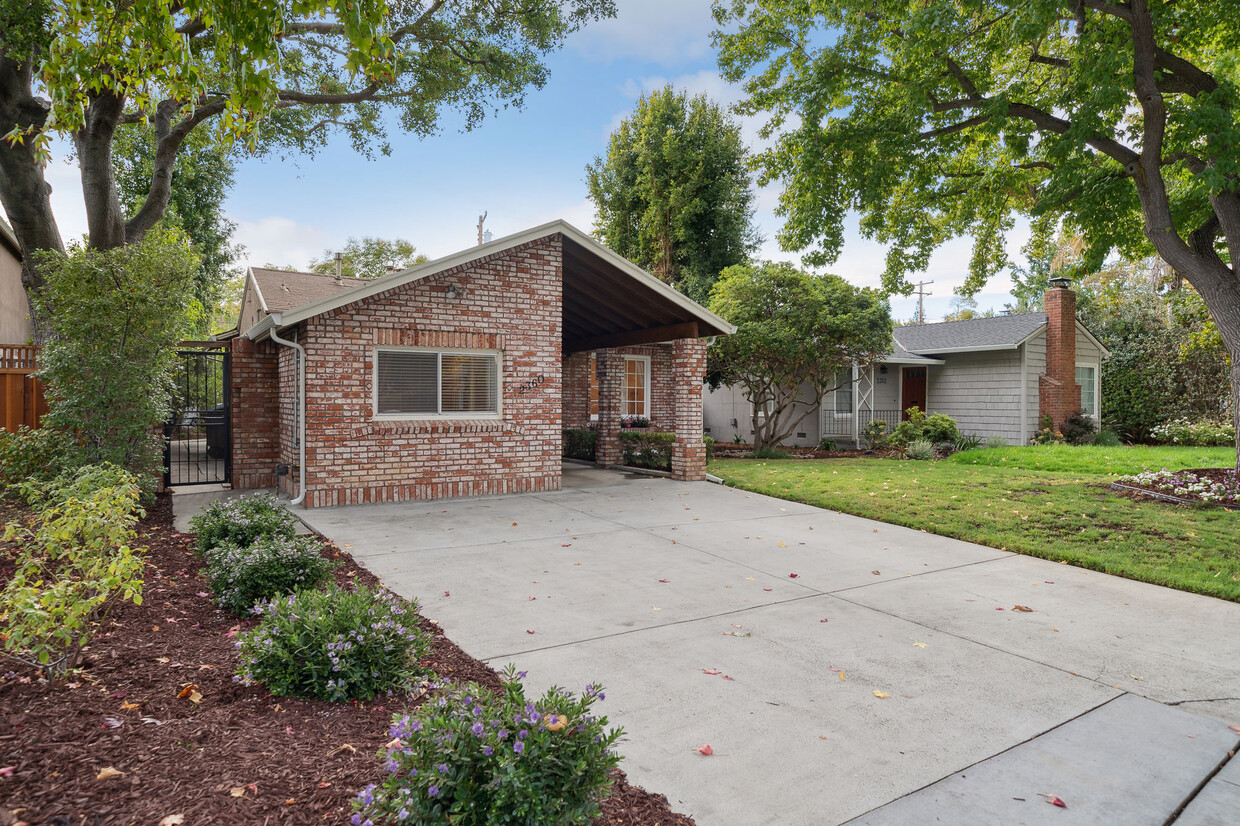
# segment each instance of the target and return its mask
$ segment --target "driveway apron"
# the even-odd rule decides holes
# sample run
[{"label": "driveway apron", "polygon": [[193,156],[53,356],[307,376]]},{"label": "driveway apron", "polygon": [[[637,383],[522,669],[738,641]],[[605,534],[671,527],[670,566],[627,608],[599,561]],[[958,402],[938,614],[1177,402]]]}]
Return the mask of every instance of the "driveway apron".
[{"label": "driveway apron", "polygon": [[339,544],[396,592],[415,599],[462,649],[500,669],[509,661],[528,672],[527,690],[604,684],[607,698],[598,708],[628,733],[620,748],[631,781],[663,794],[701,825],[728,824],[946,823],[1166,823],[1175,816],[1202,823],[1236,797],[1235,772],[1225,770],[1240,718],[1240,606],[711,484],[688,483],[566,465],[562,490],[548,493],[299,511],[307,525]]}]

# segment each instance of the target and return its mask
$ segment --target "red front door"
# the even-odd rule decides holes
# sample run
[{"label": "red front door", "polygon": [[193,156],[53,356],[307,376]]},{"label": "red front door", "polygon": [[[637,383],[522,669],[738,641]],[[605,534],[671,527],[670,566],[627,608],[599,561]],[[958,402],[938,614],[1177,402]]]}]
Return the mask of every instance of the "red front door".
[{"label": "red front door", "polygon": [[926,411],[926,367],[904,367],[902,371],[902,405],[901,420],[907,420],[908,416],[906,411],[916,405],[922,412]]}]

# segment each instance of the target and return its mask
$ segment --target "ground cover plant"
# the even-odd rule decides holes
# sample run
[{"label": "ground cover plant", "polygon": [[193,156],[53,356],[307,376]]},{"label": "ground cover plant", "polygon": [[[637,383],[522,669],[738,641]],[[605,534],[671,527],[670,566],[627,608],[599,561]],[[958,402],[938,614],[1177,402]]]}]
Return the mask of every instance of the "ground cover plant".
[{"label": "ground cover plant", "polygon": [[[42,683],[35,670],[12,662],[0,669],[0,702],[7,728],[0,729],[0,767],[12,767],[11,776],[1,777],[0,823],[158,823],[179,814],[185,823],[222,825],[347,823],[358,791],[383,779],[382,766],[375,756],[389,741],[393,714],[407,715],[438,695],[435,690],[414,699],[398,696],[374,702],[341,703],[276,697],[259,686],[245,686],[231,679],[239,661],[234,642],[258,620],[240,620],[214,605],[195,537],[173,530],[169,496],[159,496],[138,525],[137,543],[148,548],[141,605],[118,603],[99,627],[72,678],[53,684]],[[672,813],[666,799],[628,784],[619,770],[612,773],[613,786],[592,826],[693,826],[691,818]],[[419,616],[418,625],[432,640],[421,665],[442,681],[473,682],[498,692],[500,679],[489,667],[465,654],[434,624]],[[377,586],[377,580],[336,547],[327,545],[322,553],[339,564],[331,577],[339,587]],[[11,499],[0,499],[0,522],[30,518],[30,511]],[[11,573],[17,545],[0,541],[0,585]]]},{"label": "ground cover plant", "polygon": [[328,579],[335,564],[320,553],[321,543],[316,537],[290,537],[277,535],[259,537],[245,547],[225,540],[206,552],[207,572],[212,593],[220,606],[233,614],[248,615],[256,603],[289,594],[297,590],[317,587]]},{"label": "ground cover plant", "polygon": [[971,450],[938,462],[904,462],[875,458],[786,461],[715,460],[711,471],[737,487],[830,509],[1149,582],[1240,602],[1240,557],[1234,550],[1240,514],[1217,509],[1183,507],[1125,497],[1109,487],[1120,476],[1156,470],[1230,466],[1234,458],[1229,448],[1116,447],[1051,445]]},{"label": "ground cover plant", "polygon": [[1172,471],[1164,469],[1156,472],[1149,471],[1116,479],[1118,483],[1151,491],[1164,493],[1180,498],[1211,504],[1240,507],[1240,474],[1234,469],[1221,469],[1189,471]]},{"label": "ground cover plant", "polygon": [[190,520],[190,527],[197,535],[199,553],[205,555],[211,548],[226,542],[242,547],[248,546],[261,537],[294,537],[296,518],[270,494],[255,494],[232,499],[220,499],[210,504]]}]

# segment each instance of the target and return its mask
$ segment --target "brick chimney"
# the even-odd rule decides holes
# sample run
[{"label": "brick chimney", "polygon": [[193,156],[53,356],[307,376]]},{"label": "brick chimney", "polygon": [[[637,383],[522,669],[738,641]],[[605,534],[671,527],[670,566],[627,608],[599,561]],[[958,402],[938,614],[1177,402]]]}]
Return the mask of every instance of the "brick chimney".
[{"label": "brick chimney", "polygon": [[1039,377],[1039,418],[1048,414],[1052,417],[1054,427],[1057,431],[1069,416],[1081,408],[1081,388],[1075,379],[1076,355],[1076,320],[1075,293],[1068,288],[1069,280],[1065,278],[1051,278],[1051,287],[1045,294],[1044,302],[1047,319],[1045,374]]}]

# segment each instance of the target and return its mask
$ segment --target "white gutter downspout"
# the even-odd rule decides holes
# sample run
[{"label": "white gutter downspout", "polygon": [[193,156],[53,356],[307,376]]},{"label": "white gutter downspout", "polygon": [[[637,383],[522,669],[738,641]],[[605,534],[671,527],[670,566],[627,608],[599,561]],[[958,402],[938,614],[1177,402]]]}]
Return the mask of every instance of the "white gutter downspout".
[{"label": "white gutter downspout", "polygon": [[277,332],[281,322],[281,313],[274,313],[269,316],[272,322],[270,333],[271,340],[278,344],[293,348],[297,354],[297,416],[299,493],[297,497],[288,503],[295,507],[304,501],[306,494],[306,431],[305,408],[305,350],[303,346],[293,341],[281,338]]}]

